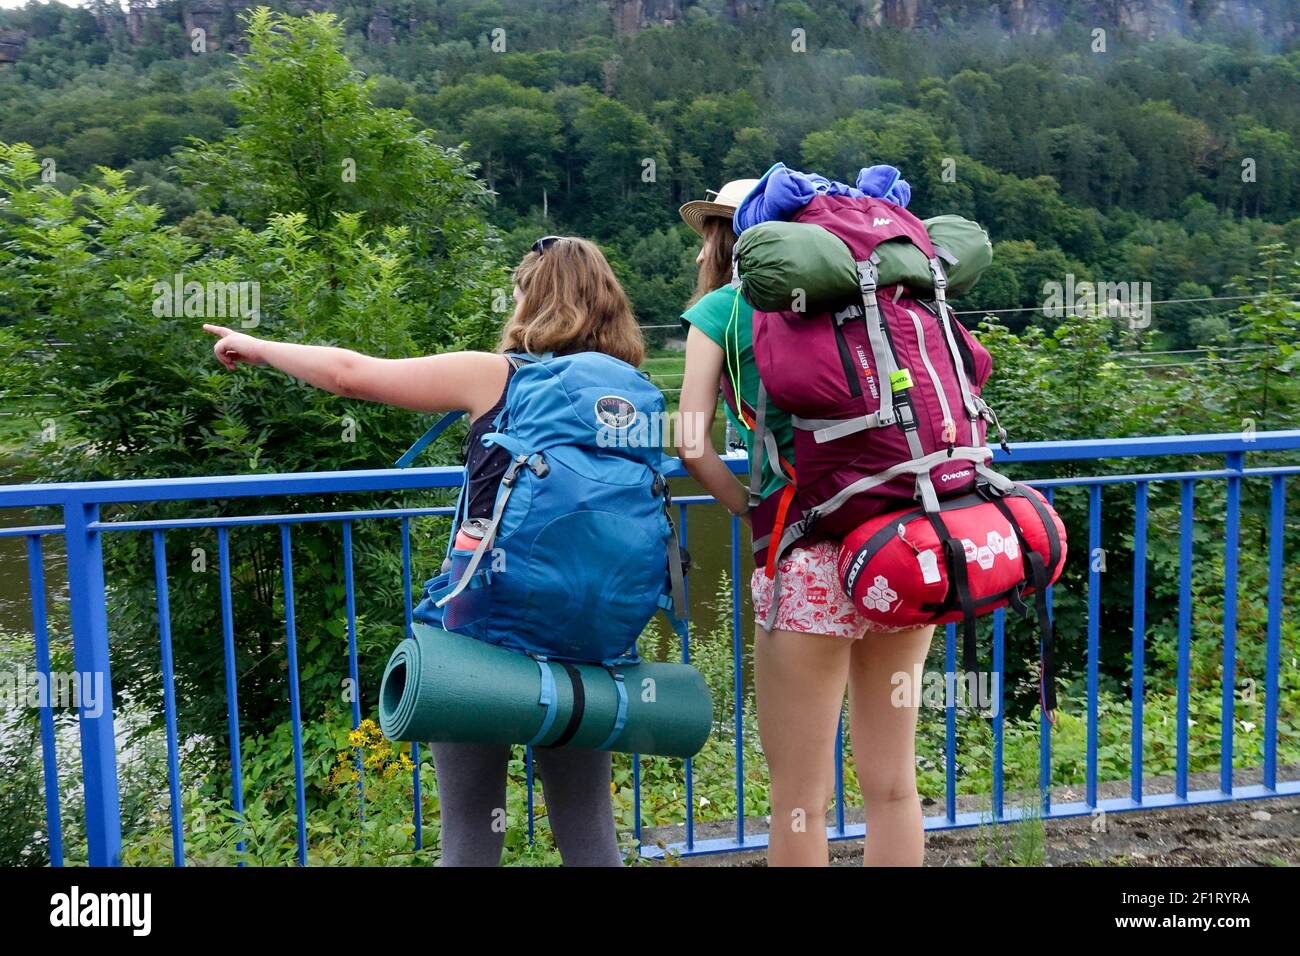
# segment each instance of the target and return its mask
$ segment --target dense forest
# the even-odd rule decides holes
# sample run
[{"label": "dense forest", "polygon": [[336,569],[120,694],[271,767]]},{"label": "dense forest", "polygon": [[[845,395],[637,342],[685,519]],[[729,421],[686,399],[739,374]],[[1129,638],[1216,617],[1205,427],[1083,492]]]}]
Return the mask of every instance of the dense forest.
[{"label": "dense forest", "polygon": [[[371,79],[374,106],[407,110],[444,145],[463,144],[495,198],[489,217],[505,238],[508,259],[540,233],[562,229],[598,238],[612,254],[646,326],[672,326],[690,287],[691,234],[676,220],[675,207],[730,178],[758,175],[775,160],[849,181],[862,165],[885,161],[899,166],[914,188],[912,209],[924,216],[953,212],[978,218],[997,243],[996,265],[961,306],[965,309],[1025,310],[1040,305],[1047,277],[1149,282],[1156,301],[1221,296],[1261,242],[1300,240],[1300,66],[1293,4],[1196,4],[1179,17],[1171,4],[1050,4],[1055,29],[1017,20],[1023,33],[989,21],[989,5],[957,2],[911,5],[912,29],[890,28],[909,5],[874,5],[876,27],[864,3],[586,3],[522,0],[424,2],[311,4],[341,16],[351,62]],[[203,231],[193,217],[215,212],[256,221],[256,199],[183,176],[174,154],[193,139],[217,140],[238,115],[229,52],[246,46],[236,8],[227,3],[93,4],[80,8],[35,3],[0,15],[0,30],[25,38],[17,61],[0,69],[0,142],[28,142],[67,190],[102,166],[129,170],[128,181],[190,233]],[[1200,301],[1160,305],[1148,336],[1167,349],[1204,344],[1226,328],[1220,303]],[[1033,313],[1007,311],[1004,320],[1019,329]],[[1021,7],[1005,4],[1003,21]]]}]

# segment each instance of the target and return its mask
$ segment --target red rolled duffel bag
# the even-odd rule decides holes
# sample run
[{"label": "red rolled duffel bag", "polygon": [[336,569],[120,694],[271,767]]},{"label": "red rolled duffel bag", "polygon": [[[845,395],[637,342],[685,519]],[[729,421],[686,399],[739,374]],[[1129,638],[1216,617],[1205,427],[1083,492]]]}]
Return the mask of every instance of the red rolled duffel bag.
[{"label": "red rolled duffel bag", "polygon": [[1024,617],[1036,610],[1041,634],[1041,704],[1048,713],[1057,707],[1051,673],[1052,629],[1046,605],[1046,588],[1060,577],[1066,557],[1066,532],[1058,515],[1037,490],[1018,482],[1004,494],[982,482],[974,492],[942,501],[938,512],[928,513],[919,506],[873,517],[844,538],[838,564],[841,583],[860,611],[874,622],[903,628],[963,622],[965,668],[975,670],[975,619],[1009,605]]}]

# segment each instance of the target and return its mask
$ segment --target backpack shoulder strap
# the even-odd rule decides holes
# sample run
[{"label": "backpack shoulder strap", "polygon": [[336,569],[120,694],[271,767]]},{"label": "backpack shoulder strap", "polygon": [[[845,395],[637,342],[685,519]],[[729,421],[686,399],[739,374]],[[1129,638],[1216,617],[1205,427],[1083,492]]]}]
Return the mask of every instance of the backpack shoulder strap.
[{"label": "backpack shoulder strap", "polygon": [[418,456],[452,424],[465,414],[463,409],[443,414],[397,461],[394,467],[401,468],[409,467]]},{"label": "backpack shoulder strap", "polygon": [[750,506],[756,506],[759,499],[764,469],[790,483],[794,481],[793,467],[780,454],[774,434],[767,425],[767,394],[761,376],[758,384],[757,407],[752,409],[741,394],[741,378],[742,372],[739,321],[739,306],[741,297],[738,292],[733,301],[732,311],[724,332],[724,369],[720,379],[720,385],[725,399],[738,419],[754,433],[757,450],[757,461],[751,463]]},{"label": "backpack shoulder strap", "polygon": [[[465,414],[462,409],[442,415],[395,463],[395,467],[402,468],[409,467],[419,455],[451,425]],[[538,355],[524,352],[508,352],[503,354],[515,371],[524,365],[547,360],[555,356],[549,352]]]},{"label": "backpack shoulder strap", "polygon": [[504,352],[504,354],[508,362],[517,369],[527,364],[540,363],[553,359],[555,356],[555,352],[533,353],[521,351]]}]

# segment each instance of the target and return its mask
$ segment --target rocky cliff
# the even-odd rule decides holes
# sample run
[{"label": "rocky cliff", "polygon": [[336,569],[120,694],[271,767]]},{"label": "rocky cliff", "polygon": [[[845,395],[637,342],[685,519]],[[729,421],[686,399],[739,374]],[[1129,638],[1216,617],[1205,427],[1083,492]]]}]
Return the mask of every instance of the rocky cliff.
[{"label": "rocky cliff", "polygon": [[[1113,26],[1146,37],[1187,33],[1204,26],[1217,24],[1252,27],[1276,37],[1293,35],[1298,27],[1293,14],[1271,14],[1250,0],[989,0],[985,3],[944,0],[854,0],[854,20],[864,27],[887,26],[903,29],[936,29],[945,21],[989,24],[1011,34],[1036,33],[1058,27],[1070,16],[1102,26]],[[681,18],[683,9],[692,6],[690,0],[609,0],[616,24],[622,32],[631,32],[658,24],[670,24]],[[741,20],[766,13],[774,0],[728,0],[726,9],[731,18]]]},{"label": "rocky cliff", "polygon": [[[1298,33],[1294,4],[1267,5],[1243,0],[986,0],[851,0],[852,19],[864,29],[883,27],[912,30],[932,30],[951,22],[983,25],[1012,35],[1050,31],[1069,19],[1124,30],[1144,37],[1199,32],[1220,27],[1252,28],[1273,39],[1288,39]],[[184,0],[159,6],[152,0],[98,0],[87,5],[101,34],[128,46],[155,43],[164,24],[175,23],[189,39],[201,29],[208,49],[241,50],[237,16],[253,0]],[[700,0],[537,0],[550,11],[575,2],[604,3],[610,11],[613,26],[620,34],[630,35],[652,26],[673,26]],[[381,0],[359,26],[372,43],[386,44],[419,28],[420,18],[407,9],[389,9]],[[776,0],[726,0],[725,15],[738,22],[764,16]],[[20,31],[0,29],[0,67],[19,61],[29,38]],[[329,0],[290,0],[280,5],[296,12],[329,10],[334,4]]]}]

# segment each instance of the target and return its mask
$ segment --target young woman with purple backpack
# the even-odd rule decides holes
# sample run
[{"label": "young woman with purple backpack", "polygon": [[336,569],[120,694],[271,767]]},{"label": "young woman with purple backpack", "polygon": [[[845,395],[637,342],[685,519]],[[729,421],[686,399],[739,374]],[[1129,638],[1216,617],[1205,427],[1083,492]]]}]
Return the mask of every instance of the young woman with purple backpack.
[{"label": "young woman with purple backpack", "polygon": [[[915,779],[915,739],[918,693],[899,703],[894,675],[915,673],[925,660],[935,626],[886,631],[865,618],[842,587],[838,571],[839,541],[811,539],[797,544],[779,557],[759,547],[751,588],[755,618],[754,659],[759,731],[770,774],[771,815],[769,865],[827,866],[829,857],[825,817],[834,794],[835,737],[847,686],[849,697],[850,733],[869,834],[862,857],[865,865],[921,865],[924,846],[922,814]],[[707,199],[689,202],[680,209],[683,220],[702,238],[697,291],[682,318],[689,327],[679,413],[689,423],[678,451],[688,472],[734,514],[745,517],[757,544],[782,526],[791,503],[794,437],[791,417],[762,401],[753,350],[753,310],[732,284],[733,215],[758,180],[731,181]],[[747,444],[751,462],[763,462],[748,491],[731,473],[709,440],[721,384],[727,415]],[[765,627],[777,590],[780,596],[772,628]],[[755,437],[756,430],[771,433],[765,448]]]}]

